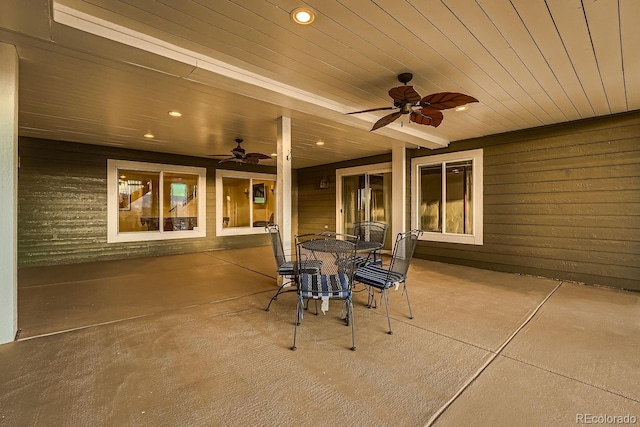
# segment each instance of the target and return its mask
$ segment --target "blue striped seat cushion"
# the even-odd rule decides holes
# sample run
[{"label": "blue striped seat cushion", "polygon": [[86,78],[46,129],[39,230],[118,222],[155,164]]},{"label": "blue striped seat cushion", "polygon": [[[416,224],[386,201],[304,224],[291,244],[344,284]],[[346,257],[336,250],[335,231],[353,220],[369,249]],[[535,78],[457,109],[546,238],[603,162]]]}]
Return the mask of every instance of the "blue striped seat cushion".
[{"label": "blue striped seat cushion", "polygon": [[382,260],[381,258],[365,257],[358,256],[356,257],[355,258],[355,264],[357,268],[369,265],[377,265],[381,266],[382,264]]},{"label": "blue striped seat cushion", "polygon": [[355,275],[355,281],[381,289],[387,289],[400,283],[405,280],[405,275],[382,268],[376,265],[368,265],[357,269]]},{"label": "blue striped seat cushion", "polygon": [[346,298],[350,296],[351,292],[349,284],[349,279],[347,275],[342,273],[328,275],[324,274],[311,274],[303,273],[300,277],[299,291],[301,296],[307,298],[319,297]]},{"label": "blue striped seat cushion", "polygon": [[294,275],[294,262],[292,261],[287,261],[279,266],[277,271],[279,275],[284,276],[290,276]]},{"label": "blue striped seat cushion", "polygon": [[[289,261],[284,263],[278,267],[278,274],[282,276],[291,276],[295,275],[295,261]],[[322,261],[318,260],[310,260],[302,262],[302,269],[310,272],[315,273],[319,271],[322,266]]]}]

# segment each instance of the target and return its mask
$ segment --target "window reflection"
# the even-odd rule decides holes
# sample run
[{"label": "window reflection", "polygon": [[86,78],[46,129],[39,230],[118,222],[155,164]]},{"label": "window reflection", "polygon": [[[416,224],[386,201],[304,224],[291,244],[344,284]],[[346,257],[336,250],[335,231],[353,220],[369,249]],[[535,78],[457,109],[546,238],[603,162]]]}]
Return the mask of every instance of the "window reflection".
[{"label": "window reflection", "polygon": [[198,176],[189,174],[167,173],[163,173],[163,219],[164,231],[192,230],[197,229],[198,225]]},{"label": "window reflection", "polygon": [[[199,176],[194,174],[168,173],[140,171],[125,169],[118,169],[118,201],[119,205],[118,226],[118,232],[165,231],[198,230],[198,182]],[[162,201],[160,204],[160,182],[162,182]],[[159,215],[162,208],[162,221]]]},{"label": "window reflection", "polygon": [[120,232],[159,231],[159,180],[160,174],[156,172],[148,172],[120,169],[117,172],[119,177],[118,184],[119,201],[118,230]]},{"label": "window reflection", "polygon": [[[455,234],[473,234],[472,160],[448,163],[440,164],[425,166],[420,168],[420,228],[425,231]],[[443,168],[445,172],[443,177]]]},{"label": "window reflection", "polygon": [[472,165],[471,161],[465,161],[463,162],[447,163],[446,168],[446,192],[447,196],[446,217],[446,231],[449,233],[464,234],[472,234],[472,194],[471,190],[472,184]]},{"label": "window reflection", "polygon": [[271,180],[222,177],[223,209],[222,224],[223,228],[246,227],[263,227],[274,221],[275,203],[275,181]]},{"label": "window reflection", "polygon": [[274,222],[275,199],[274,195],[275,181],[267,180],[253,180],[252,187],[253,191],[252,204],[252,219],[254,227],[263,227]]},{"label": "window reflection", "polygon": [[423,166],[420,171],[420,194],[421,198],[420,203],[420,228],[425,231],[438,232],[442,232],[442,225],[440,209],[442,197],[442,174],[441,165]]},{"label": "window reflection", "polygon": [[250,204],[249,199],[250,179],[236,178],[230,178],[226,177],[222,179],[223,185],[223,227],[248,227],[250,223],[250,212],[249,208]]}]

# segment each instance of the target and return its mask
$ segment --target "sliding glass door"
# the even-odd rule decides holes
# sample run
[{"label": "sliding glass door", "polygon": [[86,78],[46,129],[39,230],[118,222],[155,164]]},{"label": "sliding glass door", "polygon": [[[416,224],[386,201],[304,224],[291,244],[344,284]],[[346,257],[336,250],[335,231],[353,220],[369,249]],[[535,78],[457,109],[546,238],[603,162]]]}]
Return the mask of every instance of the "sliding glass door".
[{"label": "sliding glass door", "polygon": [[[390,165],[385,164],[375,169],[370,166],[354,168],[342,169],[337,171],[338,193],[338,203],[337,222],[339,231],[349,233],[353,232],[353,223],[359,221],[377,221],[391,224],[391,174]],[[389,237],[389,229],[384,248],[391,248],[391,243]]]}]

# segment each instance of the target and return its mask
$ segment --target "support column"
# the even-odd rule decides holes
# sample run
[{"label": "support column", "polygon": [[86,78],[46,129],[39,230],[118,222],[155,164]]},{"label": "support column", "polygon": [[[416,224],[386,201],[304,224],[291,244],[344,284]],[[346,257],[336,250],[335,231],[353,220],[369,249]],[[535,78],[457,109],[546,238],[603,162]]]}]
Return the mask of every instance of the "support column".
[{"label": "support column", "polygon": [[406,164],[407,158],[405,146],[394,146],[392,149],[392,213],[391,236],[393,243],[398,233],[407,231],[406,224],[406,214],[407,192],[406,185],[407,179]]},{"label": "support column", "polygon": [[17,316],[17,208],[18,156],[18,56],[15,46],[8,44],[0,43],[0,192],[2,199],[0,206],[0,278],[0,344],[12,342],[15,338],[18,327]]},{"label": "support column", "polygon": [[292,231],[292,184],[291,161],[291,118],[287,117],[281,117],[277,119],[277,161],[276,198],[277,214],[276,221],[279,226],[283,243],[283,247],[286,253],[290,255],[292,248],[292,239],[291,235]]}]

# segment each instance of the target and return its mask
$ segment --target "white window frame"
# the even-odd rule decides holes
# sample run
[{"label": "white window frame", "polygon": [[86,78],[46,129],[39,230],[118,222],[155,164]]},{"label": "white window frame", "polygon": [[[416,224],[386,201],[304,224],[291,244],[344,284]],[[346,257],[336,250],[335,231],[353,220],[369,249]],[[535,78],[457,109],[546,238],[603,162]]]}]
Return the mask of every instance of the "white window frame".
[{"label": "white window frame", "polygon": [[[254,227],[251,225],[247,227],[223,227],[223,178],[237,178],[255,180],[272,180],[276,183],[277,174],[270,174],[240,171],[218,169],[216,172],[216,236],[233,236],[257,234],[263,234],[267,232],[264,227]],[[253,209],[250,208],[250,224],[253,224]],[[275,207],[274,218],[277,218],[277,204]]]},{"label": "white window frame", "polygon": [[[107,159],[107,208],[108,212],[107,225],[107,243],[150,241],[206,237],[206,168],[130,161],[111,159]],[[162,181],[162,173],[181,173],[198,175],[198,228],[193,230],[165,231],[160,230],[156,231],[119,232],[118,227],[119,215],[118,196],[118,169],[128,169],[149,172],[158,172]],[[159,199],[163,201],[163,185],[159,187]],[[160,212],[160,224],[163,224],[163,211],[161,207]]]},{"label": "white window frame", "polygon": [[[445,154],[413,158],[411,162],[412,175],[411,180],[412,191],[411,212],[411,218],[412,228],[419,228],[419,211],[418,200],[420,200],[420,167],[431,166],[463,161],[472,161],[472,178],[473,186],[472,190],[473,210],[473,234],[468,235],[454,233],[430,232],[426,231],[421,235],[420,240],[440,242],[455,243],[477,245],[483,245],[483,149],[479,149]],[[443,190],[445,185],[446,174],[443,174]],[[442,197],[446,197],[444,191]]]}]

